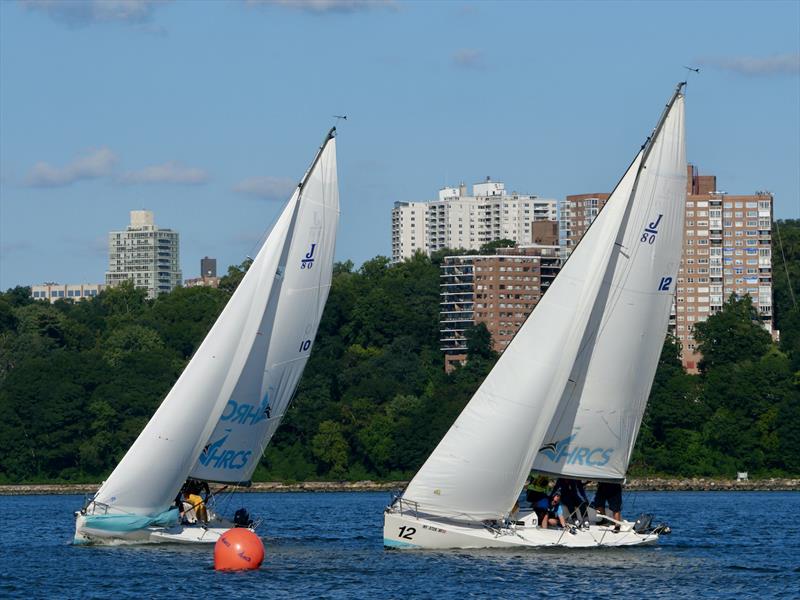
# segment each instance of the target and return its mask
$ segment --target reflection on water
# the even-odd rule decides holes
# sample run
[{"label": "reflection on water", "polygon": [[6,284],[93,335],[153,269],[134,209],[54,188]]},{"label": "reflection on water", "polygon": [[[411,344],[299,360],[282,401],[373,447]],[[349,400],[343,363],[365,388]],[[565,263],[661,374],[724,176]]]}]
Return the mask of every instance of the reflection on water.
[{"label": "reflection on water", "polygon": [[237,494],[231,498],[230,509],[245,505],[252,513],[264,517],[265,563],[260,572],[218,573],[213,570],[213,548],[166,545],[98,547],[74,547],[69,544],[74,530],[72,511],[82,503],[79,496],[0,497],[4,522],[0,568],[0,597],[121,598],[171,596],[206,597],[209,593],[274,598],[304,596],[330,598],[471,597],[578,596],[609,598],[621,596],[667,598],[683,597],[742,598],[758,593],[765,597],[798,597],[800,583],[800,526],[795,518],[800,506],[799,493],[713,492],[628,493],[623,510],[628,517],[647,511],[670,523],[674,533],[655,546],[637,548],[510,550],[399,551],[382,548],[382,510],[389,497],[383,493]]}]

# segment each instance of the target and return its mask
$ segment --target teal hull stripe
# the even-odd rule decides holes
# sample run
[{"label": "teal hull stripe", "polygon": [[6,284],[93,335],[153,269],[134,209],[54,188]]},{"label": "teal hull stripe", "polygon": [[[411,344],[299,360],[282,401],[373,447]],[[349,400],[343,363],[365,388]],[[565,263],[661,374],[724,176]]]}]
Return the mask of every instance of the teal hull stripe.
[{"label": "teal hull stripe", "polygon": [[406,542],[398,541],[384,538],[384,547],[405,548],[417,548],[417,545]]},{"label": "teal hull stripe", "polygon": [[164,527],[170,527],[179,524],[179,514],[177,508],[172,508],[155,516],[117,515],[87,515],[85,519],[85,528],[119,533],[130,532],[146,528],[151,526]]}]

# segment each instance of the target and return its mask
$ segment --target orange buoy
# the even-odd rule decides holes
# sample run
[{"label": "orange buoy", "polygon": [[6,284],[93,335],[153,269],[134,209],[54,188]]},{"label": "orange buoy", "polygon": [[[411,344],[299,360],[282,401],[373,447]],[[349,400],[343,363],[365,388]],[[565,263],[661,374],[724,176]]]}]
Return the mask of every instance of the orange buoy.
[{"label": "orange buoy", "polygon": [[264,548],[261,539],[253,532],[245,528],[234,528],[223,533],[217,541],[214,550],[214,570],[224,570],[229,571],[258,569],[264,560]]}]

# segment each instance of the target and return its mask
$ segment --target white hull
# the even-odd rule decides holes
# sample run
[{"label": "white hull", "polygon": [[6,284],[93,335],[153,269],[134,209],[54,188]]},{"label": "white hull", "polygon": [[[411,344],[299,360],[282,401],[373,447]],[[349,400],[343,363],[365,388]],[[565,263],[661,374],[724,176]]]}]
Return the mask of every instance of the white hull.
[{"label": "white hull", "polygon": [[459,523],[439,519],[418,517],[408,513],[401,514],[393,509],[387,509],[384,515],[384,546],[405,549],[445,549],[547,547],[582,548],[613,547],[630,546],[656,543],[659,536],[655,534],[638,534],[633,529],[633,523],[624,522],[619,533],[613,533],[613,526],[592,525],[587,529],[576,530],[574,534],[558,528],[540,529],[535,524],[535,515],[531,514],[507,528],[494,529],[478,524]]},{"label": "white hull", "polygon": [[207,524],[178,525],[171,527],[149,527],[129,532],[113,532],[86,527],[86,517],[79,514],[76,518],[76,530],[73,542],[76,545],[96,544],[107,545],[166,543],[191,544],[214,544],[227,531],[235,526],[232,522],[219,518],[213,519]]}]

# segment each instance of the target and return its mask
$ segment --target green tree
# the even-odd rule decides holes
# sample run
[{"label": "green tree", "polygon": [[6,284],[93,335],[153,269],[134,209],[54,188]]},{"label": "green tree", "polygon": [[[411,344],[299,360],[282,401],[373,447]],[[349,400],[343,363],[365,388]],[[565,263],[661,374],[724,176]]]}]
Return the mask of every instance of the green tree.
[{"label": "green tree", "polygon": [[219,289],[231,296],[236,289],[251,265],[252,265],[253,259],[248,257],[239,266],[229,266],[227,274],[220,278]]},{"label": "green tree", "polygon": [[481,246],[479,250],[479,254],[495,254],[497,249],[506,248],[516,248],[517,244],[514,240],[504,238],[502,239],[494,240],[486,243]]},{"label": "green tree", "polygon": [[348,444],[343,434],[342,424],[332,421],[325,421],[320,424],[318,432],[311,440],[313,454],[329,469],[329,475],[335,478],[342,478],[346,473],[349,455],[349,449]]},{"label": "green tree", "polygon": [[765,354],[771,345],[771,338],[768,332],[762,327],[760,318],[749,296],[738,299],[733,294],[723,306],[721,311],[710,317],[704,322],[695,323],[693,336],[698,343],[698,350],[702,353],[703,357],[699,364],[700,371],[705,371],[714,366],[724,364],[731,364],[744,360],[756,360]]},{"label": "green tree", "polygon": [[794,371],[800,370],[800,219],[792,220],[777,220],[773,223],[772,238],[772,264],[774,324],[781,333],[781,349],[791,357]]}]

